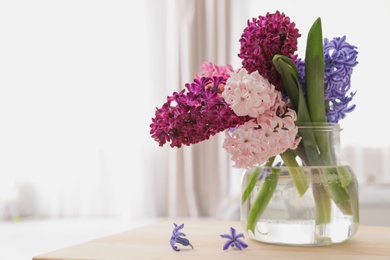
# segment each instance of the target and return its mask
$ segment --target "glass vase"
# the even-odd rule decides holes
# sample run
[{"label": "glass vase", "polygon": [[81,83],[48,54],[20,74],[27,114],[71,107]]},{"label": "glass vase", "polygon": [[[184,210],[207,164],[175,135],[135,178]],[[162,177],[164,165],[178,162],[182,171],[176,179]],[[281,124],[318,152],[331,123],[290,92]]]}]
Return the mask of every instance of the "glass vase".
[{"label": "glass vase", "polygon": [[279,156],[271,159],[267,164],[244,171],[242,182],[241,222],[249,237],[260,242],[276,244],[312,246],[339,243],[349,239],[356,233],[359,225],[358,183],[355,174],[344,158],[342,152],[340,144],[340,135],[341,129],[339,124],[298,125],[298,134],[302,138],[297,149],[287,151]]}]

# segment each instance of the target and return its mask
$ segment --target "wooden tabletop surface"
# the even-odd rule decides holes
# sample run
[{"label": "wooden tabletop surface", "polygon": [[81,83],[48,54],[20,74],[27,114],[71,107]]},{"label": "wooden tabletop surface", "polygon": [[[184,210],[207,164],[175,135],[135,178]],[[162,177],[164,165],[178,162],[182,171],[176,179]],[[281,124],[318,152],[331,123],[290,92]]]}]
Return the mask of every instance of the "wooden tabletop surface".
[{"label": "wooden tabletop surface", "polygon": [[[250,246],[242,251],[232,248],[223,251],[223,244],[227,241],[218,235],[230,233],[230,227],[235,228],[240,233],[244,232],[240,222],[205,220],[161,220],[153,224],[146,226],[61,249],[41,255],[33,257],[33,260],[81,260],[98,260],[161,259],[183,259],[187,260],[220,259],[255,259],[259,260],[290,259],[326,259],[330,260],[339,259],[390,259],[390,227],[368,226],[360,226],[356,235],[348,241],[339,244],[324,246],[285,246],[260,243],[247,237],[243,240]],[[171,248],[169,242],[173,228],[173,223],[184,224],[183,231],[195,249],[178,245],[181,251],[177,252]]]}]

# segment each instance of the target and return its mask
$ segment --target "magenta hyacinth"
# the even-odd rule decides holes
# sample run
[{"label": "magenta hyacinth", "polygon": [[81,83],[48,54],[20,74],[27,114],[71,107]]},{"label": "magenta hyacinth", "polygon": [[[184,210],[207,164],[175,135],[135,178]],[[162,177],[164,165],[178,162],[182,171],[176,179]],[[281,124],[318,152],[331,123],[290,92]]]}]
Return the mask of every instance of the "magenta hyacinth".
[{"label": "magenta hyacinth", "polygon": [[279,91],[284,92],[282,81],[280,76],[273,64],[272,59],[276,53],[287,56],[294,61],[298,58],[294,53],[297,49],[298,39],[301,35],[293,22],[283,13],[277,12],[273,13],[268,13],[264,16],[260,16],[256,19],[248,20],[247,26],[244,30],[239,41],[241,44],[240,52],[238,55],[242,60],[242,65],[249,73],[257,70],[262,76],[270,81]]},{"label": "magenta hyacinth", "polygon": [[195,80],[190,84],[186,84],[187,92],[184,90],[178,93],[176,92],[167,98],[167,102],[160,108],[156,109],[155,116],[152,120],[150,135],[162,146],[167,142],[171,142],[170,147],[180,147],[183,145],[188,145],[195,144],[208,139],[212,136],[227,129],[235,127],[247,121],[247,117],[240,117],[235,114],[219,93],[227,81],[221,77],[203,77]]}]

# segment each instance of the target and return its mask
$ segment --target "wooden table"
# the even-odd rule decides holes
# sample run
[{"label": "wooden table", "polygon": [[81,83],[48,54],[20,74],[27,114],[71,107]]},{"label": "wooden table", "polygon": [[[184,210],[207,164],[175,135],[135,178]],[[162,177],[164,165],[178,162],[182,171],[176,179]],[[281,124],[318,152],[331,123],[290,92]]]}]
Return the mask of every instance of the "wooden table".
[{"label": "wooden table", "polygon": [[[247,237],[243,240],[250,246],[242,251],[231,248],[227,250],[222,249],[225,239],[218,235],[230,233],[230,227],[234,227],[239,233],[243,232],[240,222],[233,222],[202,220],[161,220],[154,224],[106,237],[94,240],[34,257],[33,260],[66,259],[102,260],[163,259],[201,260],[206,259],[220,260],[231,259],[254,259],[258,260],[291,259],[325,259],[329,260],[340,259],[390,259],[390,227],[361,226],[353,238],[343,243],[328,246],[310,247],[285,246],[266,244],[254,241]],[[174,251],[169,244],[174,222],[178,224],[184,223],[183,231],[187,236],[194,248],[186,247],[179,244],[180,252]]]}]

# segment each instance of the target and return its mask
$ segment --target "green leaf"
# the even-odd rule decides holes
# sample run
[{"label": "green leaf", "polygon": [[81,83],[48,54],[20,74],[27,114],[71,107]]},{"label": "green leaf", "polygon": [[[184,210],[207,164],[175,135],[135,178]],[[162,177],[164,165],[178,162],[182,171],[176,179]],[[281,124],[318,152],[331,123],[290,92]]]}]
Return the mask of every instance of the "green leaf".
[{"label": "green leaf", "polygon": [[309,112],[313,123],[316,122],[327,122],[324,93],[324,55],[321,20],[319,17],[314,23],[310,29],[308,35],[306,49],[305,66],[306,82],[307,100]]},{"label": "green leaf", "polygon": [[284,153],[280,154],[280,155],[288,168],[291,177],[298,192],[299,196],[303,196],[308,188],[309,187],[303,167],[300,167],[295,158],[295,154],[293,150],[289,149],[287,149]]},{"label": "green leaf", "polygon": [[[259,167],[255,167],[252,172],[250,178],[246,187],[242,195],[242,204],[244,204],[247,199],[250,195],[254,188],[258,180],[263,169],[262,167],[262,169]],[[275,156],[274,156],[270,158],[269,158],[268,162],[265,165],[265,167],[272,167],[272,165],[275,159]]]},{"label": "green leaf", "polygon": [[280,169],[275,168],[271,168],[271,173],[265,178],[262,186],[255,200],[251,206],[248,214],[247,223],[247,230],[254,233],[257,222],[262,215],[266,208],[276,188],[279,179]]},{"label": "green leaf", "polygon": [[258,180],[261,173],[261,171],[260,167],[255,167],[252,173],[251,174],[249,181],[243,193],[242,194],[242,204],[244,204],[244,203],[247,199],[253,190]]},{"label": "green leaf", "polygon": [[352,174],[350,170],[347,166],[339,166],[341,167],[337,167],[337,169],[339,176],[341,185],[345,190],[346,188],[347,194],[348,192],[348,187],[353,179]]},{"label": "green leaf", "polygon": [[299,82],[299,76],[298,71],[293,61],[289,58],[283,55],[276,54],[273,58],[273,62],[278,72],[281,76],[286,92],[290,99],[292,103],[293,108],[297,114],[297,118],[296,122],[311,122],[310,114],[309,113],[303,92]]}]

